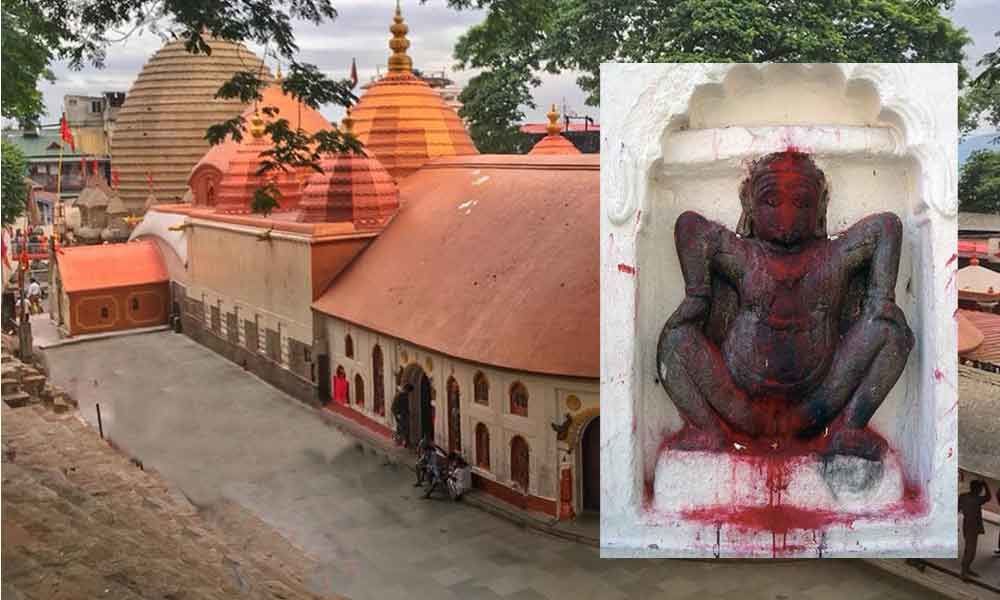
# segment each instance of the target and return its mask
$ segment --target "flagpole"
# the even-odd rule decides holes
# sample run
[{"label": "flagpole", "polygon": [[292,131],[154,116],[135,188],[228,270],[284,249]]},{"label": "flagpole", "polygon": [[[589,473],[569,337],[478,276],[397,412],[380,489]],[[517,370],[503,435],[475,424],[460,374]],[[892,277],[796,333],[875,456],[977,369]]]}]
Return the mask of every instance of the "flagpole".
[{"label": "flagpole", "polygon": [[57,183],[55,211],[53,222],[53,236],[57,241],[61,242],[61,226],[63,213],[63,209],[61,195],[61,186],[63,159],[64,146],[66,142],[62,137],[62,131],[65,121],[65,112],[63,112],[60,127],[60,147],[57,171]]}]

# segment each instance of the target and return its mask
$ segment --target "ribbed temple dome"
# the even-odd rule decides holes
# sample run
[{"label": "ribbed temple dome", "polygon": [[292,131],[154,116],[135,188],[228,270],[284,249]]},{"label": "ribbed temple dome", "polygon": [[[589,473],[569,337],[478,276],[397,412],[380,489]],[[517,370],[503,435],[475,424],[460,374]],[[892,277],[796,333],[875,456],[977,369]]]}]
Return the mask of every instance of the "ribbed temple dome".
[{"label": "ribbed temple dome", "polygon": [[[113,162],[120,175],[120,196],[130,209],[141,211],[149,192],[148,174],[152,178],[153,192],[160,201],[179,200],[184,196],[190,171],[210,147],[204,138],[207,127],[241,114],[248,106],[236,100],[213,99],[217,89],[237,71],[260,69],[262,64],[257,56],[241,45],[220,40],[209,40],[212,55],[187,53],[183,41],[170,42],[156,52],[143,68],[129,92],[119,114],[111,146]],[[270,73],[265,69],[265,78],[270,80]]]},{"label": "ribbed temple dome", "polygon": [[405,36],[408,31],[397,6],[390,43],[393,52],[389,60],[389,73],[368,88],[352,111],[357,136],[393,176],[399,178],[411,174],[433,157],[479,154],[457,113],[447,105],[438,92],[411,72],[412,61],[406,53],[409,43]]},{"label": "ribbed temple dome", "polygon": [[278,193],[276,198],[279,204],[275,212],[294,210],[298,207],[303,188],[301,174],[294,170],[285,171],[279,168],[266,174],[258,174],[262,161],[260,154],[272,146],[270,137],[263,133],[263,119],[257,118],[255,123],[251,122],[250,129],[241,143],[235,146],[229,158],[227,167],[217,185],[214,202],[216,212],[240,214],[250,213],[254,194],[270,180],[277,186]]},{"label": "ribbed temple dome", "polygon": [[[188,182],[192,192],[192,204],[199,206],[215,207],[217,211],[235,213],[248,212],[255,191],[266,183],[266,177],[256,174],[262,162],[259,153],[271,147],[271,138],[264,134],[259,138],[253,134],[255,118],[257,128],[263,128],[270,121],[280,118],[288,119],[290,128],[300,128],[310,135],[333,127],[328,120],[314,109],[283,93],[278,81],[264,89],[259,105],[261,109],[269,107],[279,111],[273,118],[262,112],[257,114],[252,106],[243,113],[248,127],[240,143],[231,139],[214,146],[201,158],[192,170]],[[277,211],[295,210],[304,183],[316,170],[304,166],[297,172],[276,172],[273,179],[282,193]]]},{"label": "ribbed temple dome", "polygon": [[561,134],[561,128],[558,123],[559,115],[554,104],[547,115],[549,122],[547,129],[547,135],[538,141],[527,154],[550,155],[581,154],[581,151],[569,140]]},{"label": "ribbed temple dome", "polygon": [[299,206],[301,212],[299,220],[305,222],[353,222],[357,230],[382,229],[399,209],[399,193],[395,180],[376,158],[364,155],[342,154],[329,157],[321,162],[323,173],[316,173],[309,178]]}]

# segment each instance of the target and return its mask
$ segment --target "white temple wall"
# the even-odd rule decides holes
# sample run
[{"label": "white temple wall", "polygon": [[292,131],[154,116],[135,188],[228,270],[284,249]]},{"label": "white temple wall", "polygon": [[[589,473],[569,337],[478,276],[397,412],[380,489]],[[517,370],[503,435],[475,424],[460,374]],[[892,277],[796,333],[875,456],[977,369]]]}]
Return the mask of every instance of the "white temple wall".
[{"label": "white temple wall", "polygon": [[[583,406],[577,410],[597,409],[598,401],[598,386],[596,381],[542,375],[496,368],[447,356],[333,317],[323,316],[323,322],[331,359],[331,372],[335,374],[337,366],[343,366],[351,386],[351,407],[356,409],[353,386],[356,373],[362,376],[365,386],[363,415],[394,430],[395,422],[391,415],[391,404],[396,392],[396,374],[411,363],[419,364],[429,378],[434,391],[435,441],[441,447],[448,448],[447,380],[453,376],[459,385],[460,401],[462,452],[477,474],[508,487],[512,486],[510,467],[510,443],[514,436],[521,435],[529,445],[529,494],[542,498],[556,500],[558,496],[559,464],[570,459],[561,457],[552,423],[561,423],[566,412],[565,399],[569,394],[577,395]],[[376,414],[373,409],[372,351],[377,343],[382,350],[384,359],[385,416]],[[487,425],[490,435],[490,470],[475,467],[475,430],[478,423]],[[509,389],[517,380],[526,386],[529,396],[528,417],[510,414]],[[489,383],[489,406],[474,402],[474,379],[477,372],[483,372]],[[344,339],[350,333],[354,349],[354,359],[346,357]]]}]

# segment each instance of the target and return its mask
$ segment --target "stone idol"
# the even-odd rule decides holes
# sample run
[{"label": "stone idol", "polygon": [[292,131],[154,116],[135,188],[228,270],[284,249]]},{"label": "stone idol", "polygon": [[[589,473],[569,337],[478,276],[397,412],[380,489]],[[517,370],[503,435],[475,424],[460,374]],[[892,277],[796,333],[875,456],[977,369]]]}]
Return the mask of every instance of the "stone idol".
[{"label": "stone idol", "polygon": [[946,65],[605,65],[602,71],[602,129],[609,152],[602,154],[602,415],[602,556],[799,557],[953,557],[956,550],[956,359],[954,259],[956,244],[956,70]]}]

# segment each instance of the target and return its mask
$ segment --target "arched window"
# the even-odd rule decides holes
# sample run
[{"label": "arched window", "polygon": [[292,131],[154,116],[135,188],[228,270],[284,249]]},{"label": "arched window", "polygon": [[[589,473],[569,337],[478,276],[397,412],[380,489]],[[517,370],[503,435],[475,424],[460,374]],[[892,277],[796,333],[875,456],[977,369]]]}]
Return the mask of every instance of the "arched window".
[{"label": "arched window", "polygon": [[529,484],[530,451],[527,443],[524,438],[518,435],[511,440],[511,480],[518,484],[523,492],[527,492]]},{"label": "arched window", "polygon": [[362,376],[357,373],[354,379],[355,393],[355,404],[359,406],[364,406],[364,384]]},{"label": "arched window", "polygon": [[373,399],[373,409],[376,414],[383,416],[385,415],[385,399],[384,380],[383,359],[382,352],[379,345],[375,345],[372,352]]},{"label": "arched window", "polygon": [[489,406],[489,383],[485,375],[481,371],[477,371],[474,377],[474,401],[479,404]]},{"label": "arched window", "polygon": [[488,428],[485,424],[479,423],[476,427],[475,434],[476,456],[475,454],[476,465],[480,468],[490,470],[490,436]]},{"label": "arched window", "polygon": [[446,387],[447,389],[449,451],[453,452],[460,453],[462,448],[461,439],[460,391],[459,386],[454,377],[449,377]]},{"label": "arched window", "polygon": [[510,413],[527,417],[528,415],[528,393],[526,387],[520,382],[515,382],[510,389]]},{"label": "arched window", "polygon": [[354,347],[353,340],[350,334],[346,334],[344,342],[344,353],[347,358],[354,358]]}]

